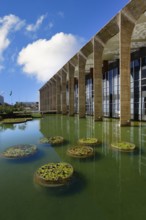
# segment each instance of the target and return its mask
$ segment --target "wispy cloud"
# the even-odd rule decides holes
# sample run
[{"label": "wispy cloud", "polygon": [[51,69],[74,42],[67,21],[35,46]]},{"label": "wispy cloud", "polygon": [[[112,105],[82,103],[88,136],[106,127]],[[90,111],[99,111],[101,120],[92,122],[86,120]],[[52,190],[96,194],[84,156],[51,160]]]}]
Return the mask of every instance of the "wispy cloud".
[{"label": "wispy cloud", "polygon": [[0,69],[1,71],[4,67],[2,66],[3,56],[3,52],[7,49],[11,42],[9,36],[10,32],[14,32],[19,30],[24,26],[25,22],[26,21],[22,20],[18,17],[12,14],[8,15],[7,15],[3,17],[0,17]]},{"label": "wispy cloud", "polygon": [[31,44],[28,44],[27,47],[23,48],[20,52],[17,60],[18,64],[22,66],[23,72],[30,76],[34,76],[36,77],[38,81],[43,82],[47,81],[50,78],[72,57],[79,49],[83,44],[84,42],[82,38],[75,36],[71,34],[66,34],[62,32],[54,35],[50,40],[42,39],[36,41]]},{"label": "wispy cloud", "polygon": [[64,18],[64,12],[63,11],[59,11],[58,14],[60,17]]},{"label": "wispy cloud", "polygon": [[53,22],[49,22],[48,27],[50,29],[52,29],[54,25]]},{"label": "wispy cloud", "polygon": [[26,30],[29,32],[34,32],[38,30],[43,22],[47,15],[41,15],[34,24],[30,24],[26,26]]}]

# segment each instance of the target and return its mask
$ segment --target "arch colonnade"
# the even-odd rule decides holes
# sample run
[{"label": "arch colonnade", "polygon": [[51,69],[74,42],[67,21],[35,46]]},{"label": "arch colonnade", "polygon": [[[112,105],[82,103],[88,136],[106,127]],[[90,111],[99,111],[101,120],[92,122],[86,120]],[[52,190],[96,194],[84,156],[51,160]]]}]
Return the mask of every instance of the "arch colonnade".
[{"label": "arch colonnade", "polygon": [[[116,108],[117,113],[116,117],[119,117],[121,126],[129,124],[132,117],[132,112],[136,112],[137,106],[142,106],[142,102],[145,101],[141,96],[136,107],[136,98],[132,97],[137,93],[132,92],[132,85],[134,85],[134,89],[136,84],[132,84],[136,78],[136,72],[134,79],[131,72],[132,70],[132,61],[137,60],[141,63],[146,56],[146,12],[146,0],[132,0],[110,21],[97,33],[93,36],[91,40],[78,51],[52,78],[48,80],[42,88],[40,88],[40,112],[53,112],[65,114],[72,116],[76,113],[78,113],[80,118],[85,117],[88,112],[89,100],[92,111],[90,112],[93,116],[95,121],[102,120],[102,116],[113,116],[111,112]],[[141,88],[143,80],[139,81]],[[140,63],[139,71],[141,74],[141,65]],[[118,88],[117,92],[114,91],[115,88]],[[116,68],[117,73],[113,73]],[[140,107],[138,111],[143,111]],[[144,86],[143,88],[144,92],[146,90]]]}]

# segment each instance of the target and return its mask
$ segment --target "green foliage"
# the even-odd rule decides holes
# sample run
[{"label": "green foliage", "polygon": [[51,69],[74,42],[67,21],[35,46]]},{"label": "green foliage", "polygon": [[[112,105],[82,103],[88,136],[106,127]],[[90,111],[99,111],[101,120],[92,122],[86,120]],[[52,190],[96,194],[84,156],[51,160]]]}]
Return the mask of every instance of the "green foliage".
[{"label": "green foliage", "polygon": [[94,152],[92,147],[86,146],[84,146],[80,145],[82,146],[77,146],[69,148],[68,147],[67,153],[69,156],[79,158],[86,158],[92,156],[93,156]]},{"label": "green foliage", "polygon": [[7,118],[3,120],[2,123],[5,124],[12,124],[25,122],[29,119],[23,118]]},{"label": "green foliage", "polygon": [[47,143],[48,143],[48,138],[43,137],[43,138],[40,139],[40,143],[44,144]]},{"label": "green foliage", "polygon": [[37,112],[32,112],[34,113],[31,113],[32,118],[41,118],[42,117],[41,113]]},{"label": "green foliage", "polygon": [[18,145],[7,148],[1,155],[2,157],[10,159],[17,159],[27,157],[32,155],[37,152],[37,147],[35,145],[23,144],[24,145],[20,144],[22,145]]},{"label": "green foliage", "polygon": [[61,163],[49,163],[44,165],[38,169],[35,175],[36,175],[38,181],[37,182],[42,185],[45,183],[49,185],[50,184],[63,184],[67,182],[72,175],[73,173],[73,168],[70,164],[63,162],[59,162]]},{"label": "green foliage", "polygon": [[135,144],[134,144],[127,142],[122,141],[120,142],[112,143],[111,146],[116,149],[118,149],[122,151],[129,152],[127,151],[131,151],[135,149]]},{"label": "green foliage", "polygon": [[79,144],[88,145],[96,145],[98,143],[98,139],[96,138],[81,138],[80,140],[79,138],[79,142],[78,140]]},{"label": "green foliage", "polygon": [[4,114],[8,114],[13,113],[14,109],[14,107],[13,106],[5,105],[1,105],[0,108],[0,113]]},{"label": "green foliage", "polygon": [[60,144],[62,144],[64,142],[64,138],[61,136],[56,136],[48,138],[48,143],[55,145]]}]

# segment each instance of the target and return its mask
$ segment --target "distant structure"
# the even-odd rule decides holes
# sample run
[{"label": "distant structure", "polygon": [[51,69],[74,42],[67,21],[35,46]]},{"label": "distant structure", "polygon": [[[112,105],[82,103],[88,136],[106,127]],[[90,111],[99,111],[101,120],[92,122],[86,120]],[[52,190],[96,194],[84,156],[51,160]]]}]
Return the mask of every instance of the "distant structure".
[{"label": "distant structure", "polygon": [[1,94],[0,96],[0,105],[3,105],[4,103],[4,98]]},{"label": "distant structure", "polygon": [[95,121],[102,120],[103,117],[118,118],[121,126],[130,125],[131,120],[142,120],[146,121],[146,0],[132,0],[97,33],[49,80],[40,89],[40,112],[53,112],[72,115],[78,114],[81,119],[87,115],[93,115]]},{"label": "distant structure", "polygon": [[39,107],[39,103],[37,102],[16,102],[16,105],[18,105],[22,107],[24,108],[22,109],[34,111],[38,111]]}]

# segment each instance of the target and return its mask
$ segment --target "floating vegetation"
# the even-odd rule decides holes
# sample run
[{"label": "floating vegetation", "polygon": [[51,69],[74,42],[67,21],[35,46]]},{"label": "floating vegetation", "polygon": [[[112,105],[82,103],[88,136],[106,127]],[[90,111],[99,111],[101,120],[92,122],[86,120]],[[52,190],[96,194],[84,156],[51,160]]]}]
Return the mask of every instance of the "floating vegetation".
[{"label": "floating vegetation", "polygon": [[49,163],[42,166],[37,170],[34,177],[35,177],[35,182],[43,186],[47,187],[51,187],[60,186],[65,184],[69,181],[73,174],[73,168],[69,163],[61,162],[59,163]]},{"label": "floating vegetation", "polygon": [[51,145],[55,145],[62,144],[64,142],[64,138],[61,136],[56,136],[48,138],[48,143],[53,144]]},{"label": "floating vegetation", "polygon": [[1,157],[7,158],[10,159],[19,159],[27,157],[34,155],[37,151],[37,147],[35,145],[25,144],[22,144],[18,145],[12,146],[8,148],[2,153],[1,152]]},{"label": "floating vegetation", "polygon": [[35,112],[31,113],[32,118],[42,118],[42,114],[38,112]]},{"label": "floating vegetation", "polygon": [[47,143],[48,143],[48,138],[44,137],[40,139],[40,143],[44,144]]},{"label": "floating vegetation", "polygon": [[111,147],[122,151],[129,152],[134,150],[135,148],[135,144],[127,142],[121,141],[122,142],[113,143],[112,142]]},{"label": "floating vegetation", "polygon": [[9,118],[5,119],[1,122],[4,124],[8,124],[21,123],[25,122],[29,120],[32,120],[32,118]]},{"label": "floating vegetation", "polygon": [[67,156],[68,155],[72,157],[79,158],[85,158],[93,156],[94,154],[93,148],[88,146],[73,146],[75,147],[68,148],[67,152]]},{"label": "floating vegetation", "polygon": [[98,139],[96,138],[81,138],[80,140],[79,138],[79,142],[78,140],[79,144],[83,145],[87,145],[92,146],[97,144],[98,143]]}]

